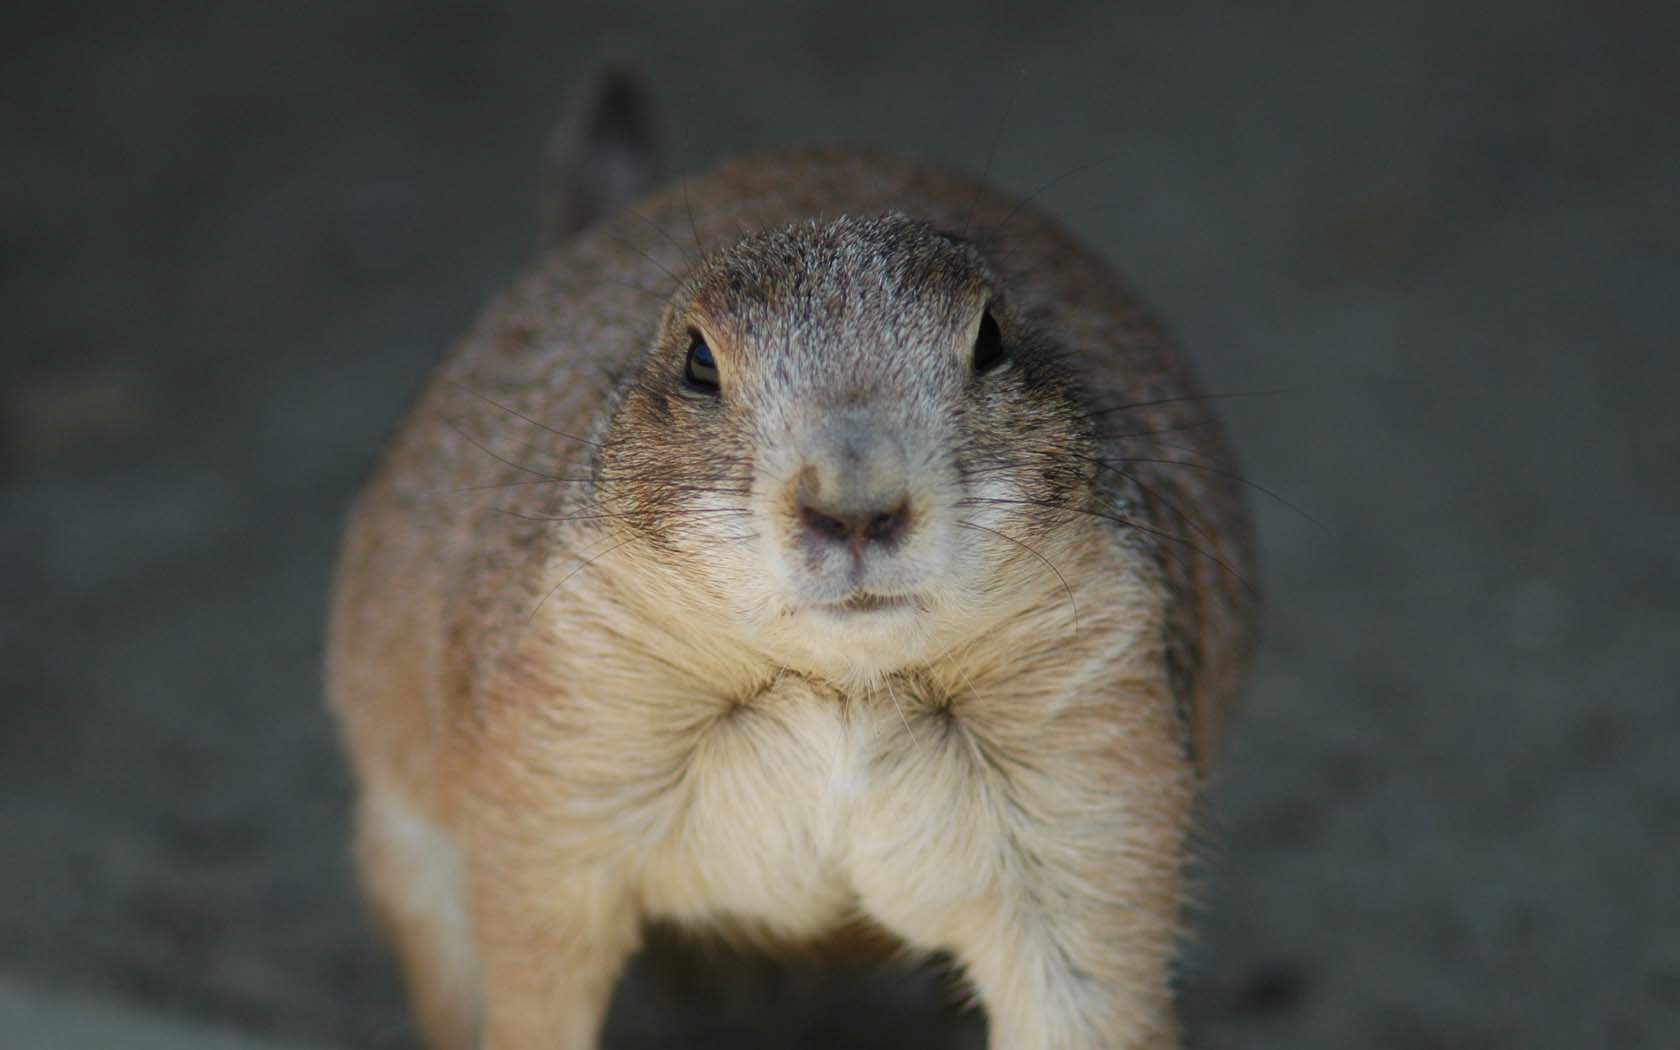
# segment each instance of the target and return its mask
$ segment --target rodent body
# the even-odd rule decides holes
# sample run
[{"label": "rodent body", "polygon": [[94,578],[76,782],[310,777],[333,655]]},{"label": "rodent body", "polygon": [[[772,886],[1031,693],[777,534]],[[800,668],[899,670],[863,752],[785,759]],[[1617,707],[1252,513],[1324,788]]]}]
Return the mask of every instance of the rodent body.
[{"label": "rodent body", "polygon": [[1183,365],[1102,263],[1021,203],[966,179],[872,153],[807,148],[748,157],[636,203],[568,241],[498,301],[434,376],[356,504],[334,587],[327,684],[359,782],[358,854],[369,895],[398,947],[422,1028],[434,1048],[592,1048],[616,976],[652,917],[800,941],[865,918],[916,950],[949,950],[978,992],[996,1049],[1177,1046],[1167,973],[1178,934],[1184,842],[1201,776],[1248,647],[1250,550],[1246,521],[1222,438]]}]

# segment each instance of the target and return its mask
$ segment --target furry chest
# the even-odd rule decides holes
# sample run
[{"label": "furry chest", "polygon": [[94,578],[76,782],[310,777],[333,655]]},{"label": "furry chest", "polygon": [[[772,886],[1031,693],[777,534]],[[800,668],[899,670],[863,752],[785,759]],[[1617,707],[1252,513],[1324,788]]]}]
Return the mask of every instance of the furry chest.
[{"label": "furry chest", "polygon": [[782,936],[815,936],[844,919],[855,906],[859,845],[879,804],[884,766],[903,743],[904,724],[889,721],[873,704],[844,702],[797,681],[732,711],[710,726],[694,744],[664,837],[647,858],[642,890],[650,913],[686,920],[745,922]]}]

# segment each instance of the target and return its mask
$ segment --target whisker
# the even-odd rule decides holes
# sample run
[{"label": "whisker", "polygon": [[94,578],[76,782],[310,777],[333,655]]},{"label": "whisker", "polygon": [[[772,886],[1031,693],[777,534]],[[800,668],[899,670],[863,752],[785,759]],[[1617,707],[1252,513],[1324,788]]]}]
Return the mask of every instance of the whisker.
[{"label": "whisker", "polygon": [[1116,161],[1122,156],[1123,151],[1116,150],[1068,168],[1040,184],[1024,197],[1019,198],[997,227],[1000,235],[1007,233],[1011,222],[1034,200],[1049,190],[1075,175],[1086,170]]},{"label": "whisker", "polygon": [[[1230,470],[1218,466],[1190,461],[1132,457],[1127,456],[1125,462],[1185,467],[1210,473],[1233,480],[1272,499],[1314,525],[1328,538],[1335,533],[1324,522],[1271,489]],[[1093,460],[1104,465],[1109,465],[1103,460]]]},{"label": "whisker", "polygon": [[671,296],[674,292],[675,288],[668,291],[647,287],[633,282],[608,278],[600,278],[610,283],[617,285],[645,294],[663,304],[669,302]]},{"label": "whisker", "polygon": [[476,390],[457,380],[450,379],[450,384],[483,401],[529,424],[537,427],[553,435],[596,448],[604,447],[599,443],[557,430],[510,407]]},{"label": "whisker", "polygon": [[1258,597],[1258,588],[1237,570],[1215,554],[1200,547],[1188,539],[1123,516],[1048,501],[1012,500],[993,498],[960,500],[959,503],[972,505],[978,503],[1009,505],[1034,506],[1090,516],[1115,523],[1149,535],[1180,544],[1206,558],[1223,569],[1242,584],[1254,596]]},{"label": "whisker", "polygon": [[1283,387],[1272,389],[1206,394],[1183,395],[1118,405],[1097,409],[1092,412],[1092,416],[1101,416],[1113,413],[1170,404],[1274,396],[1298,391],[1300,387]]},{"label": "whisker", "polygon": [[[1058,457],[1065,456],[1091,463],[1100,468],[1108,470],[1138,487],[1145,495],[1158,502],[1174,513],[1199,535],[1210,543],[1216,542],[1213,536],[1201,528],[1192,516],[1188,514],[1181,508],[1167,499],[1137,476],[1121,469],[1108,461],[1068,450],[1059,450],[1040,454]],[[1021,465],[1017,463],[999,464],[999,468],[1021,469]]]},{"label": "whisker", "polygon": [[458,487],[420,490],[426,495],[457,494],[550,484],[599,482],[605,489],[617,485],[657,485],[668,491],[689,491],[741,495],[750,493],[750,481],[729,475],[694,479],[698,482],[713,481],[738,481],[737,487],[705,487],[697,484],[671,483],[660,477],[639,475],[617,475],[604,473],[597,476],[548,476],[527,480],[502,482]]},{"label": "whisker", "polygon": [[[1334,537],[1334,531],[1325,522],[1275,491],[1236,472],[1216,465],[1193,461],[1124,455],[1122,461],[1128,464],[1146,464],[1184,467],[1226,477],[1268,497],[1318,528],[1327,537]],[[1064,449],[1056,450],[1022,450],[1022,454],[1054,459],[1069,457],[1079,459],[1112,470],[1120,470],[1108,460]],[[1152,442],[1163,447],[1195,455],[1197,450],[1186,447]],[[1019,464],[1001,463],[984,469],[997,470],[1015,468]],[[1130,477],[1136,483],[1138,479],[1122,472],[1122,476]],[[970,474],[980,473],[979,469],[971,469]]]},{"label": "whisker", "polygon": [[900,717],[902,723],[913,745],[919,744],[904,710],[891,686],[890,676],[882,678],[882,683],[885,687]]},{"label": "whisker", "polygon": [[958,660],[954,650],[946,655],[946,661],[954,672],[962,678],[971,693],[977,700],[983,699],[977,686]]},{"label": "whisker", "polygon": [[[496,512],[523,520],[546,523],[561,523],[585,521],[620,520],[644,516],[647,511],[606,512],[560,516],[530,514],[503,507],[493,507]],[[660,513],[673,518],[703,514],[748,514],[744,508],[689,508],[683,509],[661,508]]]},{"label": "whisker", "polygon": [[[1035,557],[1053,573],[1061,584],[1067,596],[1072,614],[1074,631],[1076,638],[1080,632],[1080,618],[1074,593],[1062,573],[1044,555],[1025,543],[1000,531],[968,521],[956,521],[957,525],[989,533],[1016,545]],[[959,504],[967,503],[972,504],[974,500],[962,500]]]},{"label": "whisker", "polygon": [[1201,527],[1194,518],[1174,503],[1168,500],[1153,488],[1134,475],[1120,469],[1105,461],[1093,460],[1097,466],[1107,469],[1135,485],[1148,497],[1160,503],[1173,513],[1198,535],[1210,544],[1216,544],[1215,538]]},{"label": "whisker", "polygon": [[457,488],[420,490],[427,495],[452,495],[538,485],[587,482],[594,479],[586,477],[546,477],[537,479],[489,484],[466,486]]},{"label": "whisker", "polygon": [[530,467],[517,463],[498,454],[466,432],[455,420],[444,418],[442,422],[457,433],[461,438],[485,454],[511,468],[548,481],[557,481],[561,479]]},{"label": "whisker", "polygon": [[683,282],[681,278],[648,252],[628,239],[611,232],[609,227],[602,227],[614,241],[640,255],[646,260],[668,276],[676,286],[680,286]]},{"label": "whisker", "polygon": [[546,603],[563,585],[580,572],[596,563],[600,559],[635,541],[637,537],[633,537],[619,542],[598,554],[590,557],[568,573],[551,588],[533,608],[527,619],[527,629],[534,623],[537,615]]},{"label": "whisker", "polygon": [[699,260],[704,261],[706,253],[699,236],[695,214],[691,206],[687,176],[680,183],[684,207],[686,213],[689,220],[691,231]]},{"label": "whisker", "polygon": [[1163,441],[1146,438],[1137,438],[1138,443],[1152,445],[1161,449],[1176,451],[1193,456],[1205,455],[1204,450],[1189,446],[1179,445]]},{"label": "whisker", "polygon": [[1014,107],[1025,72],[1025,62],[1017,66],[1015,75],[1004,111],[1000,118],[991,138],[981,179],[976,181],[963,226],[963,234],[966,239],[970,234],[974,217],[978,207],[982,184],[989,179],[997,148]]},{"label": "whisker", "polygon": [[663,227],[657,224],[650,218],[634,208],[624,207],[623,211],[638,219],[661,235],[681,253],[686,263],[692,267],[695,260],[688,255],[686,247],[679,242]]},{"label": "whisker", "polygon": [[649,500],[647,494],[636,491],[640,487],[652,487],[657,489],[657,495],[662,498],[682,494],[741,496],[747,495],[749,490],[742,488],[724,488],[674,483],[662,483],[655,481],[636,482],[624,489],[613,490],[611,494],[619,498],[632,501],[640,499],[645,502],[658,502],[658,500]]},{"label": "whisker", "polygon": [[1209,418],[1190,423],[1162,428],[1124,433],[1099,433],[1092,436],[1098,440],[1121,440],[1134,439],[1153,436],[1161,434],[1178,433],[1210,427],[1219,424],[1217,419]]}]

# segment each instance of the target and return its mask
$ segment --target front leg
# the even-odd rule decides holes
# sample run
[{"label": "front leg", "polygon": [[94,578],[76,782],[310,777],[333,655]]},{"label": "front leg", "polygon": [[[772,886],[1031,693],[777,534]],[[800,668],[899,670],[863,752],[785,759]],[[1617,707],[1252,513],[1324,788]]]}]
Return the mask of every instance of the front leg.
[{"label": "front leg", "polygon": [[1091,900],[1068,909],[1079,914],[1077,921],[1047,913],[1045,901],[1027,893],[1013,894],[1006,891],[975,912],[961,917],[949,937],[949,945],[966,972],[988,1017],[990,1050],[1170,1050],[1181,1046],[1168,984],[1173,924],[1171,916],[1158,913],[1140,921],[1129,906]]},{"label": "front leg", "polygon": [[1135,695],[1128,703],[1064,708],[1046,722],[1018,716],[989,723],[981,710],[966,718],[960,706],[927,718],[914,743],[883,759],[871,808],[863,820],[857,880],[866,910],[915,946],[951,951],[962,964],[989,1017],[991,1050],[1167,1050],[1181,1045],[1168,980],[1179,928],[1182,854],[1196,782],[1169,705]]},{"label": "front leg", "polygon": [[481,1050],[594,1050],[617,977],[637,945],[638,925],[625,897],[622,883],[603,872],[562,876],[508,857],[480,858],[473,866],[470,881],[470,907],[483,980],[484,1010]]}]

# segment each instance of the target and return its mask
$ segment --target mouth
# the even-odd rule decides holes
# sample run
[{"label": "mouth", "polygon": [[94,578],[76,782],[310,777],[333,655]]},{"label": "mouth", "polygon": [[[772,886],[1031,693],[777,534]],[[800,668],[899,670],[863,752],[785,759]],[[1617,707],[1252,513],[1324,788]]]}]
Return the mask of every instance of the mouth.
[{"label": "mouth", "polygon": [[822,604],[819,608],[824,612],[837,616],[861,616],[892,612],[922,611],[924,606],[912,595],[887,595],[859,592],[844,600]]}]

